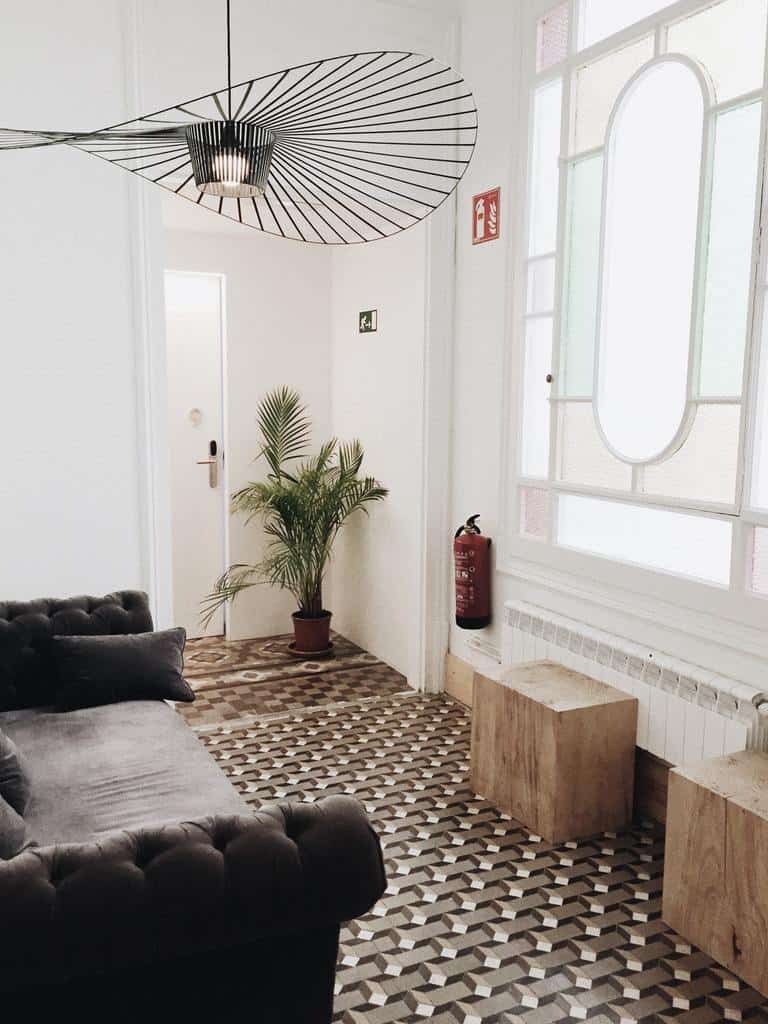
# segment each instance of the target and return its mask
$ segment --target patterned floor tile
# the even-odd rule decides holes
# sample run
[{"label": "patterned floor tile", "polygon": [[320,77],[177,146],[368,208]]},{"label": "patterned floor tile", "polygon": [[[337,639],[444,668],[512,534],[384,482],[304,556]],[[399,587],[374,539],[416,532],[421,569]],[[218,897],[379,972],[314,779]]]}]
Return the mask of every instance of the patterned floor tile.
[{"label": "patterned floor tile", "polygon": [[281,678],[306,672],[304,665],[311,664],[309,671],[319,672],[340,667],[350,660],[355,660],[370,664],[381,664],[377,659],[337,633],[332,633],[334,648],[332,657],[309,663],[296,659],[288,650],[294,636],[288,634],[264,638],[238,641],[225,641],[219,637],[188,640],[185,650],[185,675],[196,691],[214,685],[219,675],[234,672],[251,672],[251,680],[256,682],[271,678]]},{"label": "patterned floor tile", "polygon": [[367,917],[345,928],[338,974],[335,1020],[340,1024],[398,1024],[428,1020],[436,1024],[551,1024],[561,1021],[703,1024],[724,1020],[768,1021],[768,1002],[667,928],[659,917],[664,835],[653,823],[560,846],[548,845],[470,791],[468,781],[470,712],[450,699],[400,694],[339,708],[327,707],[287,714],[271,721],[201,730],[201,739],[252,807],[274,799],[308,801],[333,793],[349,793],[362,801],[381,837],[391,883],[382,901]]},{"label": "patterned floor tile", "polygon": [[597,1024],[711,1024],[726,1020],[768,1023],[768,1002],[672,931],[662,922],[663,834],[653,823],[558,846],[548,844],[471,792],[468,780],[470,712],[446,698],[416,696],[397,672],[335,633],[333,658],[298,662],[288,652],[289,635],[227,644],[216,637],[187,644],[185,672],[197,694],[193,705],[178,708],[252,807],[274,799],[309,801],[334,793],[352,794],[365,806],[382,840],[389,878],[388,892],[370,914],[344,928],[337,979],[336,1024],[547,1024],[577,1019]]},{"label": "patterned floor tile", "polygon": [[256,716],[279,714],[288,711],[392,695],[408,690],[407,682],[401,674],[339,635],[333,633],[334,653],[332,658],[299,661],[288,652],[291,635],[254,640],[226,642],[216,637],[189,641],[185,650],[185,675],[196,694],[194,703],[179,707],[180,712],[192,727],[210,726],[225,721],[236,722]]}]

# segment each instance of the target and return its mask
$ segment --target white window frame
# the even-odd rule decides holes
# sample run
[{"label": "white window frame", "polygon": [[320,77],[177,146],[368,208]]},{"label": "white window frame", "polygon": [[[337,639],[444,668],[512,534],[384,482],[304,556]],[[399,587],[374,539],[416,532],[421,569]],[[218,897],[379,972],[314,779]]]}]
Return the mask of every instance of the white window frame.
[{"label": "white window frame", "polygon": [[[592,397],[597,431],[607,451],[617,459],[627,462],[640,472],[646,465],[669,458],[686,443],[695,419],[695,407],[699,404],[735,403],[741,408],[744,403],[743,397],[737,400],[720,397],[703,400],[696,397],[696,379],[697,358],[701,355],[702,339],[700,325],[706,280],[700,269],[707,253],[703,241],[704,209],[711,198],[714,124],[719,108],[713,101],[711,86],[697,64],[688,57],[659,53],[657,42],[655,56],[631,76],[619,92],[607,125],[603,153],[603,180],[601,200],[601,223],[598,266],[598,283],[596,309],[597,325],[593,363],[593,386]],[[600,378],[607,340],[604,336],[603,319],[609,183],[611,174],[611,143],[616,117],[625,98],[650,68],[672,60],[689,68],[698,82],[704,99],[699,175],[699,194],[696,237],[693,258],[693,312],[690,316],[685,406],[677,429],[660,451],[649,459],[630,459],[616,451],[606,435],[599,412]],[[578,153],[567,158],[570,165],[584,156]],[[646,494],[632,490],[633,496],[644,498]],[[559,402],[569,399],[558,395],[553,400]],[[735,502],[739,503],[739,480]]]},{"label": "white window frame", "polygon": [[[765,196],[766,134],[768,123],[768,52],[762,89],[713,105],[709,115],[743,105],[748,98],[763,99],[759,153],[762,199],[756,206],[752,260],[753,277],[748,314],[749,329],[745,352],[736,506],[727,506],[634,493],[620,495],[608,489],[568,484],[555,479],[557,397],[550,400],[550,441],[549,480],[526,478],[519,473],[522,433],[523,397],[522,387],[526,324],[531,317],[526,310],[528,265],[533,261],[555,256],[552,375],[558,381],[567,226],[567,175],[570,162],[589,153],[570,153],[570,117],[573,80],[576,69],[652,33],[655,59],[665,52],[665,25],[716,4],[717,0],[681,0],[603,40],[577,52],[579,0],[570,0],[568,57],[540,73],[535,70],[538,19],[558,6],[557,0],[524,0],[521,90],[518,118],[519,157],[509,180],[510,194],[519,195],[522,211],[507,248],[509,291],[507,314],[502,451],[502,524],[498,569],[547,589],[564,591],[612,609],[622,609],[657,622],[663,613],[670,621],[707,637],[765,656],[768,651],[765,626],[768,616],[768,598],[747,590],[747,568],[752,527],[768,525],[768,513],[751,507],[749,491],[758,398],[760,333],[768,291],[768,246],[760,243],[768,225],[768,203]],[[724,519],[733,525],[731,576],[728,586],[707,583],[559,546],[554,537],[559,493],[582,494]],[[533,123],[532,113],[534,89],[562,77],[562,104],[557,251],[528,257],[529,161]],[[520,487],[547,488],[549,500],[549,528],[544,541],[520,535]]]}]

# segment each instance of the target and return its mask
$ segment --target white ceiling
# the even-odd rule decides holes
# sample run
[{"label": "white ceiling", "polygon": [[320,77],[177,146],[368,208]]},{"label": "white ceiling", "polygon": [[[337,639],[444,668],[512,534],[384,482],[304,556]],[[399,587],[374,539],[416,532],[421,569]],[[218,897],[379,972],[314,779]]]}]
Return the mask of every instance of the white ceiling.
[{"label": "white ceiling", "polygon": [[398,6],[409,7],[436,12],[448,17],[458,16],[461,12],[462,6],[462,0],[377,0],[375,2]]},{"label": "white ceiling", "polygon": [[[425,53],[450,63],[450,38],[446,30],[455,0],[315,0],[236,0],[232,12],[232,74],[235,82],[325,57],[384,49]],[[139,51],[143,114],[222,87],[225,80],[225,38],[221,4],[194,0],[143,0],[141,7]],[[194,6],[195,16],[189,17],[189,7]]]}]

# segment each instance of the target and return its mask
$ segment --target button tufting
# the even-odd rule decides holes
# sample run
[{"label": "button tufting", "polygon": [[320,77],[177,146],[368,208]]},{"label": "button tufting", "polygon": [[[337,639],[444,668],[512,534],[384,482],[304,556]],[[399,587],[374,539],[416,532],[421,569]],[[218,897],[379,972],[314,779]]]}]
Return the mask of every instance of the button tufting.
[{"label": "button tufting", "polygon": [[101,597],[77,597],[64,600],[43,599],[27,602],[0,602],[0,633],[3,626],[12,623],[17,634],[12,645],[4,644],[0,651],[0,676],[4,680],[0,693],[0,711],[51,704],[55,698],[50,672],[44,671],[47,646],[51,636],[76,634],[119,635],[149,632],[154,628],[146,594],[138,591],[123,591]]}]

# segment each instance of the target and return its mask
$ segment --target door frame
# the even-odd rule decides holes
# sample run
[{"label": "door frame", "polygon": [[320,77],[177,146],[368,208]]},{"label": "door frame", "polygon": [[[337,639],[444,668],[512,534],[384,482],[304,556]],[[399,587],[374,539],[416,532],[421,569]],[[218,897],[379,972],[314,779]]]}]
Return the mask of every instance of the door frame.
[{"label": "door frame", "polygon": [[[140,532],[141,586],[148,592],[155,628],[164,629],[173,626],[170,482],[169,467],[167,379],[163,274],[164,268],[164,242],[160,193],[133,175],[125,175],[125,183],[135,228],[129,235],[129,253],[133,299],[135,347],[135,394],[137,429],[138,520]],[[121,24],[126,73],[125,80],[126,116],[129,109],[143,109],[142,62],[138,41],[141,37],[142,11],[138,0],[131,0],[121,8]]]},{"label": "door frame", "polygon": [[[166,248],[161,193],[138,177],[126,174],[125,183],[135,228],[128,236],[135,342],[135,385],[138,504],[137,509],[140,533],[140,584],[147,592],[156,629],[174,627],[171,513],[170,452],[168,422],[167,344],[164,281]],[[143,36],[143,10],[139,0],[130,0],[119,10],[125,67],[125,89],[126,111],[145,108],[143,89],[144,76],[139,41]],[[225,391],[222,406],[223,494],[228,496],[227,452],[228,442]],[[222,378],[226,388],[227,312],[225,285],[222,295]],[[225,564],[229,564],[229,516],[225,515]],[[224,611],[225,637],[229,618]]]},{"label": "door frame", "polygon": [[[174,267],[163,267],[163,283],[169,273],[189,277],[215,278],[218,284],[219,298],[219,313],[220,377],[219,381],[220,423],[217,432],[221,453],[220,472],[221,493],[220,498],[220,511],[222,526],[222,572],[230,563],[230,519],[229,515],[228,430],[229,419],[228,412],[227,331],[227,280],[225,272],[178,269]],[[165,439],[168,455],[169,517],[172,510],[173,497],[170,484],[170,433],[168,427],[168,406],[166,397],[166,412]],[[165,380],[166,394],[169,381],[167,357],[166,307],[163,303],[164,325],[163,340],[166,368]],[[223,637],[229,639],[230,618],[228,604],[222,607]],[[171,560],[170,568],[171,574],[170,584],[171,600],[173,602],[173,568]],[[169,537],[172,544],[172,529],[169,529]]]}]

